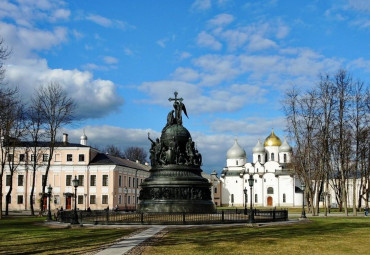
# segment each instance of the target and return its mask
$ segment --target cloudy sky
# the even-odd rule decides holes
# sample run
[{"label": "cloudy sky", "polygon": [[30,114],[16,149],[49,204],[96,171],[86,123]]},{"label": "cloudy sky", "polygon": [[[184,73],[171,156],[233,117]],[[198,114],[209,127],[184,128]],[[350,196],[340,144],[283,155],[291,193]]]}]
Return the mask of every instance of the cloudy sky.
[{"label": "cloudy sky", "polygon": [[183,99],[190,119],[184,119],[184,126],[189,129],[203,157],[203,171],[210,172],[214,169],[220,172],[225,164],[225,155],[236,137],[251,160],[251,150],[259,138],[264,140],[273,127],[279,137],[284,138],[285,123],[281,103],[285,91],[294,85],[304,90],[314,85],[320,73],[333,72],[343,67],[367,83],[370,70],[370,0],[279,0],[253,1],[213,0],[155,0],[134,1],[124,0],[97,1],[75,0],[71,1],[53,0],[0,0],[0,35],[13,54],[5,63],[7,69],[6,78],[9,83],[20,88],[25,100],[29,99],[36,87],[53,81],[60,83],[78,104],[77,114],[80,121],[66,129],[72,141],[78,142],[84,128],[91,146],[101,146],[113,144],[123,149],[129,146],[140,146],[148,148],[147,132],[156,139],[166,122],[166,116],[173,106],[168,100],[176,90]]}]

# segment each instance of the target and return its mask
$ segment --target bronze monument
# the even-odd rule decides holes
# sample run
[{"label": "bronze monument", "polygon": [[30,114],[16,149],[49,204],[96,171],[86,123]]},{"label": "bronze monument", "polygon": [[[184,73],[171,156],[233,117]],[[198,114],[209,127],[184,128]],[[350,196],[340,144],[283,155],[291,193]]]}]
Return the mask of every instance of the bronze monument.
[{"label": "bronze monument", "polygon": [[160,137],[153,141],[148,133],[148,138],[151,142],[150,157],[152,167],[150,171],[150,176],[141,184],[140,201],[138,208],[139,212],[182,212],[205,213],[211,213],[215,211],[215,207],[211,197],[211,184],[206,179],[201,176],[202,157],[196,148],[189,132],[182,124],[182,112],[188,117],[185,106],[182,102],[184,99],[176,97],[179,93],[175,92],[175,98],[169,98],[169,101],[174,101],[173,108],[167,115],[167,123],[163,129]]}]

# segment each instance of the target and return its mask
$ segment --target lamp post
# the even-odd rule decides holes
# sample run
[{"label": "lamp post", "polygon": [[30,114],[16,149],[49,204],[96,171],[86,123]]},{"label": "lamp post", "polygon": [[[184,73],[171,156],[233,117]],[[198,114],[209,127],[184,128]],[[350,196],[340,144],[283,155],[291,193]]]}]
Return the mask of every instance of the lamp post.
[{"label": "lamp post", "polygon": [[254,215],[252,205],[252,190],[254,183],[254,179],[252,175],[250,175],[250,178],[248,180],[250,188],[250,206],[249,219],[249,223],[254,223],[255,221],[254,219]]},{"label": "lamp post", "polygon": [[244,206],[244,215],[248,214],[247,213],[247,188],[245,187],[243,191],[244,191],[244,197],[245,201]]},{"label": "lamp post", "polygon": [[125,210],[127,213],[127,196],[128,190],[126,186],[125,185],[123,192],[124,190],[125,198]]},{"label": "lamp post", "polygon": [[79,224],[77,212],[77,202],[76,204],[77,196],[77,188],[79,185],[79,179],[78,181],[76,174],[75,177],[72,181],[73,185],[75,188],[74,205],[74,215],[72,220],[72,224]]},{"label": "lamp post", "polygon": [[305,189],[305,185],[304,182],[302,182],[301,187],[302,192],[303,196],[302,207],[302,211],[301,218],[304,218],[302,219],[306,218],[305,207],[305,201],[304,203],[305,197],[304,195],[305,191],[304,193]]},{"label": "lamp post", "polygon": [[50,184],[49,185],[47,189],[48,191],[48,199],[49,197],[48,206],[48,221],[51,221],[52,219],[51,214],[50,203],[52,191],[52,188]]}]

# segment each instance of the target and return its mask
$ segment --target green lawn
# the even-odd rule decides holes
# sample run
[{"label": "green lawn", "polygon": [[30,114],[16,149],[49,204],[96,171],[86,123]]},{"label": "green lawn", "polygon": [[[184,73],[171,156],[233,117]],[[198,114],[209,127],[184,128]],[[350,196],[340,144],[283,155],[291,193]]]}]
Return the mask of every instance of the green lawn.
[{"label": "green lawn", "polygon": [[133,228],[121,228],[117,229],[109,228],[74,228],[70,229],[64,228],[51,228],[41,224],[46,218],[26,217],[9,217],[4,219],[0,220],[0,254],[81,254],[94,251],[102,245],[112,243],[113,241],[131,233],[137,229]]},{"label": "green lawn", "polygon": [[369,254],[370,250],[370,218],[340,218],[311,218],[312,222],[289,225],[252,228],[243,226],[223,227],[197,227],[185,229],[170,229],[168,234],[153,246],[145,249],[144,255],[175,254],[179,255],[186,254],[190,254],[194,255],[201,254],[318,254],[322,255],[329,254]]}]

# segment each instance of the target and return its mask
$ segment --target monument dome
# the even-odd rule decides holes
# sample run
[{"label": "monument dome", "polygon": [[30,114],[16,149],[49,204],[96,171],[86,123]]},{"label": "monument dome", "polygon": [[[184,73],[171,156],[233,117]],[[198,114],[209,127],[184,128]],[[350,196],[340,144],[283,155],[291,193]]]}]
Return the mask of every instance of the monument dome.
[{"label": "monument dome", "polygon": [[226,155],[227,157],[227,159],[237,159],[246,158],[246,153],[244,149],[239,145],[236,139],[235,140],[234,145],[228,150]]}]

